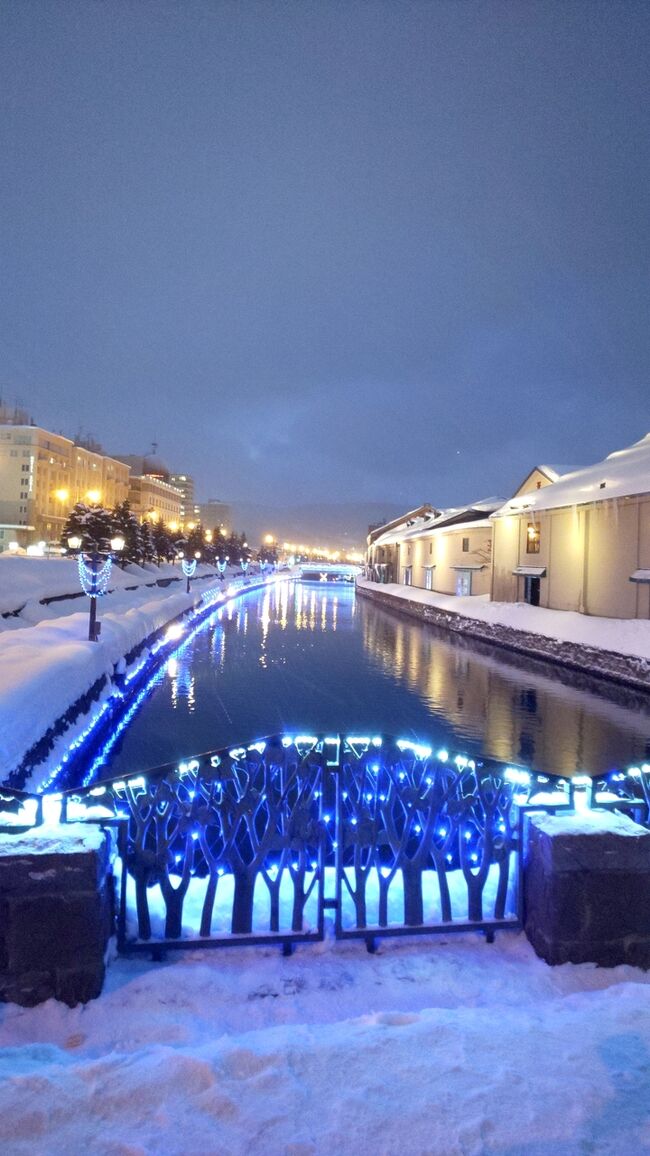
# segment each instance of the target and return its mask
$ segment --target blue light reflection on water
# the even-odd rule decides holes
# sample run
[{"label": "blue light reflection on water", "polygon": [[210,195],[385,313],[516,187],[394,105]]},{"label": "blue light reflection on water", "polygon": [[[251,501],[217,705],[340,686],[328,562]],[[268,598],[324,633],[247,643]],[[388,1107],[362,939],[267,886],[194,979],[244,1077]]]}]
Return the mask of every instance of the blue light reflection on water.
[{"label": "blue light reflection on water", "polygon": [[535,668],[499,649],[478,646],[386,612],[360,598],[346,585],[284,582],[249,595],[217,612],[167,666],[163,676],[112,752],[108,770],[121,774],[280,731],[393,733],[525,765],[539,770],[564,774],[579,770],[597,774],[650,755],[650,704],[602,683],[587,687],[585,680],[548,665],[535,664]]}]

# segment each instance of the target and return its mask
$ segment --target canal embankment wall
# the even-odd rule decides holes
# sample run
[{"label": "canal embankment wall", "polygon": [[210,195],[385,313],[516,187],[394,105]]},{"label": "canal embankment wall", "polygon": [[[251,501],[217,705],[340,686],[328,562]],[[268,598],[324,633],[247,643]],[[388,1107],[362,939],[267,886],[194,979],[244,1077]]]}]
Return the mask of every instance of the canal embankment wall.
[{"label": "canal embankment wall", "polygon": [[453,634],[476,639],[532,658],[555,663],[563,667],[608,680],[650,693],[650,622],[635,620],[618,620],[598,618],[518,604],[492,603],[482,598],[459,598],[397,584],[378,584],[362,579],[357,582],[357,593],[383,608],[438,627]]},{"label": "canal embankment wall", "polygon": [[87,642],[87,608],[0,635],[0,781],[21,788],[28,782],[33,790],[48,784],[68,755],[92,730],[98,728],[115,699],[133,698],[140,688],[140,674],[159,650],[161,660],[179,641],[165,638],[169,627],[188,619],[196,624],[228,598],[243,593],[264,581],[260,576],[238,577],[231,571],[224,579],[206,570],[199,590],[194,583],[190,593],[169,588],[122,590],[102,600],[102,634],[98,642]]}]

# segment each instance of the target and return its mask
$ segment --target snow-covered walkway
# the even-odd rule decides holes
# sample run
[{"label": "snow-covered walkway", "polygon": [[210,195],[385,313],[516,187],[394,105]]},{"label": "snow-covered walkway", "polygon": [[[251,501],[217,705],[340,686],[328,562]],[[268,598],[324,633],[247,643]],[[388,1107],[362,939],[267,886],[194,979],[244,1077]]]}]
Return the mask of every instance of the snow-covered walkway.
[{"label": "snow-covered walkway", "polygon": [[357,585],[389,597],[401,598],[449,613],[456,614],[493,626],[501,626],[554,640],[650,660],[650,621],[638,619],[614,619],[531,606],[525,603],[507,603],[491,602],[487,596],[458,596],[441,594],[415,587],[395,584],[379,584],[360,579]]},{"label": "snow-covered walkway", "polygon": [[650,976],[631,968],[598,969],[590,965],[550,968],[535,957],[523,935],[504,933],[490,947],[479,935],[466,934],[415,941],[382,942],[378,955],[369,956],[361,942],[304,947],[285,960],[275,948],[186,953],[164,964],[119,960],[110,967],[106,991],[99,1000],[72,1010],[53,1002],[31,1010],[8,1006],[0,1010],[0,1149],[5,1156],[175,1156],[179,1154],[269,1156],[428,1154],[434,1156],[613,1154],[623,1156],[650,1149]]}]

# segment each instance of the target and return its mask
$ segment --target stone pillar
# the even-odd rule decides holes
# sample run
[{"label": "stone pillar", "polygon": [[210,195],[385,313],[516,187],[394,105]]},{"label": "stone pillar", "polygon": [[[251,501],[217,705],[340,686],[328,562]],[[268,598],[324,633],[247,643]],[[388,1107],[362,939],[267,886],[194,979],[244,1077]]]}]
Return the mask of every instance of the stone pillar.
[{"label": "stone pillar", "polygon": [[587,811],[582,813],[535,816],[530,818],[524,873],[524,923],[526,933],[537,954],[551,964],[592,962],[608,967],[624,963],[650,968],[650,832],[626,816],[606,811]]},{"label": "stone pillar", "polygon": [[77,823],[36,827],[25,833],[0,835],[0,999],[30,1007],[53,997],[73,1006],[99,995],[103,984],[107,943],[113,932],[114,914],[114,886],[111,868],[111,836],[96,826]]}]

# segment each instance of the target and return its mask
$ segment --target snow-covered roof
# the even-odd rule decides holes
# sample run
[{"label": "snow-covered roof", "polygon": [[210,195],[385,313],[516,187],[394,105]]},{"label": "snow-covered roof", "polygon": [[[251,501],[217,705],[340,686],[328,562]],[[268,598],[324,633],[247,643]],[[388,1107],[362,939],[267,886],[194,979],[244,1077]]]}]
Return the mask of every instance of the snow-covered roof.
[{"label": "snow-covered roof", "polygon": [[536,469],[542,472],[554,482],[566,474],[574,472],[580,468],[574,464],[568,465],[561,465],[539,464]]},{"label": "snow-covered roof", "polygon": [[417,540],[435,533],[440,530],[451,528],[460,529],[470,526],[477,528],[482,525],[489,526],[488,517],[502,505],[504,499],[500,497],[489,497],[465,506],[448,508],[440,511],[433,510],[428,514],[402,521],[397,525],[373,540],[372,545],[384,546],[400,542]]},{"label": "snow-covered roof", "polygon": [[495,516],[503,516],[527,510],[547,510],[646,493],[650,492],[650,433],[628,448],[612,452],[603,460],[591,466],[576,470],[564,475],[548,486],[513,498],[496,511]]},{"label": "snow-covered roof", "polygon": [[370,531],[367,538],[369,545],[386,544],[402,540],[405,530],[412,525],[425,519],[429,520],[437,517],[440,511],[427,504],[422,505]]}]

